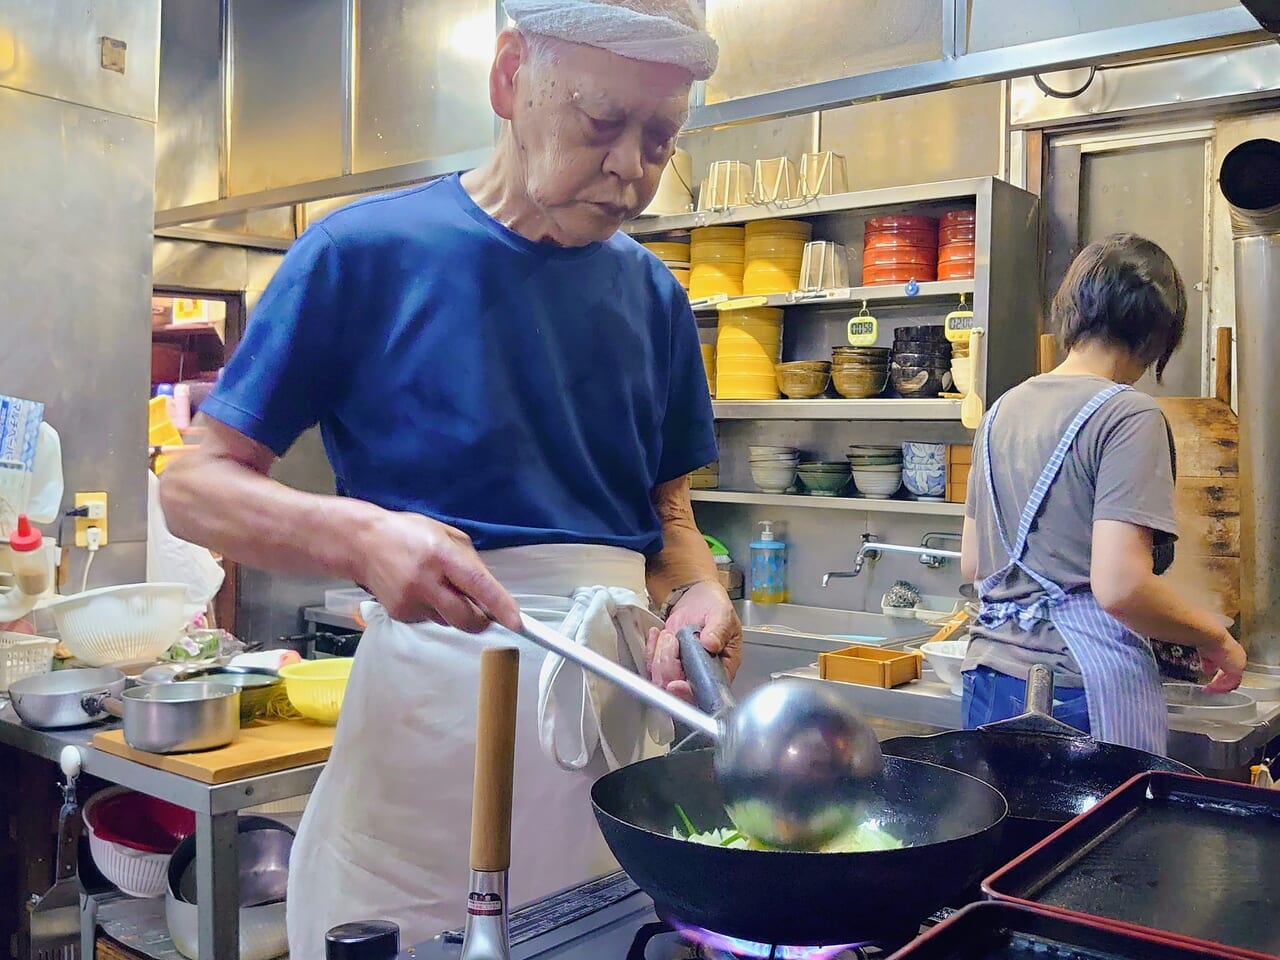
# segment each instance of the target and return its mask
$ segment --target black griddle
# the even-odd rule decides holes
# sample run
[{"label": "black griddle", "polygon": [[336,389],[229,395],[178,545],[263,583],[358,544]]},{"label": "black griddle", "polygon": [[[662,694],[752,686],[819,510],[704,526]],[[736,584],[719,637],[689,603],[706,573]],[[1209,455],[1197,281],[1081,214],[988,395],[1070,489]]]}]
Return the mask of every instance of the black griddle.
[{"label": "black griddle", "polygon": [[1214,956],[1266,960],[1280,956],[1280,881],[1275,872],[1280,862],[1280,792],[1227,782],[1154,771],[1137,776],[1093,808],[987,879],[982,886],[987,896],[1078,917],[1095,918],[1127,930],[1160,937],[1171,936],[1212,951]]}]

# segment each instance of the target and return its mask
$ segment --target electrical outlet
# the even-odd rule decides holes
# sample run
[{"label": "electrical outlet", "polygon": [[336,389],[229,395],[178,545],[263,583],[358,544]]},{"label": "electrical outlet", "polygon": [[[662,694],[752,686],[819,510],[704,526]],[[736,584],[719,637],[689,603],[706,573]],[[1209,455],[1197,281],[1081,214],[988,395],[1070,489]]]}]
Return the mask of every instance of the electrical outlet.
[{"label": "electrical outlet", "polygon": [[75,508],[86,507],[90,514],[85,517],[76,517],[75,544],[79,547],[87,547],[87,532],[90,527],[98,527],[101,532],[100,546],[106,546],[108,542],[107,497],[106,492],[80,492],[75,494]]}]

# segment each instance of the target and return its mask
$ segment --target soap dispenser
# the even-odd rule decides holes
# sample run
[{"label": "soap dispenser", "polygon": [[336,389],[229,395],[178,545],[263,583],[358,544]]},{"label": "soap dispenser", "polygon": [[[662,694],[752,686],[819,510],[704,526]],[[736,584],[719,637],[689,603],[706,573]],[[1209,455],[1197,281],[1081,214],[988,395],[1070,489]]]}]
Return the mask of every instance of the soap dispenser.
[{"label": "soap dispenser", "polygon": [[786,580],[786,544],[775,538],[772,521],[761,521],[758,539],[750,543],[750,599],[756,603],[786,603],[788,598]]}]

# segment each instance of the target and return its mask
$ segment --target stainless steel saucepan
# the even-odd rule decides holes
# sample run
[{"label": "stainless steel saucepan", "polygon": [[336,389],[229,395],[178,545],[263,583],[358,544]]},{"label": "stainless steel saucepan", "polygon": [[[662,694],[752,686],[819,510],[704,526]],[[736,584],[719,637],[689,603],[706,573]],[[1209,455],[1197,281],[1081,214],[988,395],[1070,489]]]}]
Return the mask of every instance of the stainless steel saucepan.
[{"label": "stainless steel saucepan", "polygon": [[234,739],[240,728],[240,689],[226,684],[193,681],[189,682],[141,686],[126,690],[118,697],[102,696],[94,706],[124,720],[124,740],[131,748],[153,753],[180,753],[211,749],[227,745]]},{"label": "stainless steel saucepan", "polygon": [[108,697],[120,697],[127,681],[125,674],[118,670],[106,667],[91,669],[65,669],[19,680],[11,685],[9,695],[15,711],[26,725],[42,729],[56,729],[82,726],[101,719],[107,714],[101,701]]}]

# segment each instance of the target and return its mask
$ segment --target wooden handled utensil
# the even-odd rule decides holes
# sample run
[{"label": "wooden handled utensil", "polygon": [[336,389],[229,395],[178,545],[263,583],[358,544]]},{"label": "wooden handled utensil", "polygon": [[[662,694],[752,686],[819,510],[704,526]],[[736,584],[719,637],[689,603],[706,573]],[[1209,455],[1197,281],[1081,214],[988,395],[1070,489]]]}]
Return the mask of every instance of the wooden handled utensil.
[{"label": "wooden handled utensil", "polygon": [[516,719],[518,696],[519,650],[513,647],[487,647],[481,652],[479,701],[470,854],[470,881],[462,960],[509,960],[507,887],[510,858]]}]

